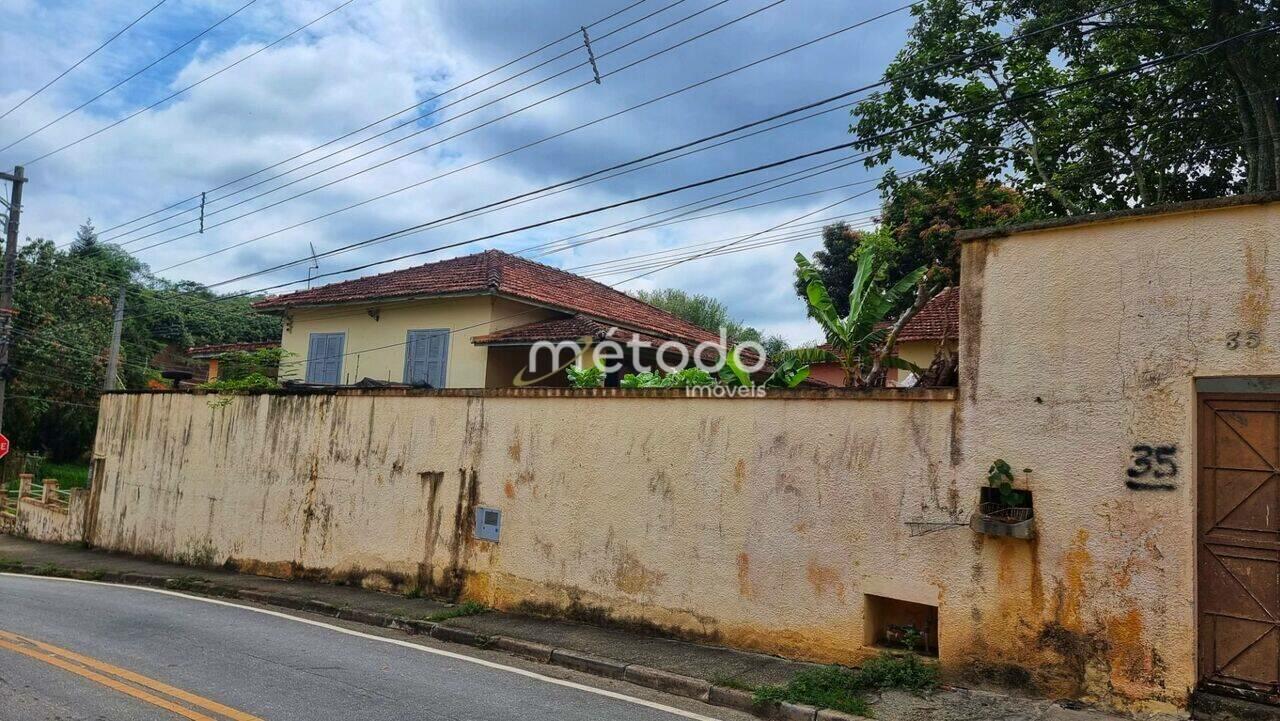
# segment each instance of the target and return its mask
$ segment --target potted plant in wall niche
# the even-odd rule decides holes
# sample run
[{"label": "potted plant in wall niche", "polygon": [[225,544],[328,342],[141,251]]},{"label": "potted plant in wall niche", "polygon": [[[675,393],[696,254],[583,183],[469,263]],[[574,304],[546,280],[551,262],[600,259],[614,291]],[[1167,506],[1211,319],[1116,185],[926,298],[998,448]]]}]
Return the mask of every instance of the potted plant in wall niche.
[{"label": "potted plant in wall niche", "polygon": [[[1009,464],[1002,459],[996,459],[989,468],[987,474],[987,486],[981,489],[978,510],[971,516],[970,527],[976,532],[986,535],[1028,539],[1034,537],[1034,512],[1031,491],[1014,488],[1015,476]],[[1023,470],[1024,480],[1032,473],[1030,468]]]}]

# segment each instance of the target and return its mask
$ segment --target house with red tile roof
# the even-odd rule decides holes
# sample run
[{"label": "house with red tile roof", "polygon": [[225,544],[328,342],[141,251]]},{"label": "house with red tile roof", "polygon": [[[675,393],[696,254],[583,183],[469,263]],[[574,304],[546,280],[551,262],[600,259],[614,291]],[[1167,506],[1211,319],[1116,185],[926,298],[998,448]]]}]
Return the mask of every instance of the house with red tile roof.
[{"label": "house with red tile roof", "polygon": [[[281,367],[281,378],[341,386],[368,379],[445,388],[502,387],[537,379],[536,385],[566,385],[563,371],[540,377],[554,366],[551,351],[527,374],[531,347],[538,343],[618,341],[626,350],[628,365],[634,353],[650,364],[659,346],[670,341],[668,357],[693,352],[700,343],[720,344],[717,335],[610,287],[565,271],[493,249],[483,252],[266,298],[253,305],[259,310],[285,316],[281,346],[292,355]],[[565,354],[554,367],[568,361]]]},{"label": "house with red tile roof", "polygon": [[[959,312],[959,294],[957,288],[951,287],[942,290],[923,307],[907,324],[899,335],[894,354],[926,370],[942,348],[956,354],[958,346]],[[812,364],[810,377],[836,386],[844,386],[844,372],[837,363]],[[886,377],[886,384],[893,386],[901,385],[907,380],[908,372],[890,368]]]}]

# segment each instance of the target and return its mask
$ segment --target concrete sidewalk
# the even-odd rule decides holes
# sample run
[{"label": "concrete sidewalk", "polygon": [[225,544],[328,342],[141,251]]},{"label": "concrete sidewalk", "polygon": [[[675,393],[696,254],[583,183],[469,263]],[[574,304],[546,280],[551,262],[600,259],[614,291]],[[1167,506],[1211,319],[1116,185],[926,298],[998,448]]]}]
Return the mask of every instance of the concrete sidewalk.
[{"label": "concrete sidewalk", "polygon": [[[432,636],[437,639],[500,650],[589,673],[625,681],[769,717],[814,721],[849,717],[800,705],[769,708],[756,707],[748,690],[754,686],[786,683],[796,672],[814,666],[767,655],[646,635],[628,630],[593,626],[564,620],[528,617],[496,612],[457,617],[460,607],[430,599],[410,598],[356,588],[301,581],[286,581],[210,568],[187,567],[72,546],[41,544],[0,534],[0,570],[164,587],[191,593],[220,596],[336,617],[344,620]],[[1102,721],[1121,717],[1069,708],[1051,702],[959,689],[946,689],[924,696],[886,690],[871,704],[877,719],[924,721]]]}]

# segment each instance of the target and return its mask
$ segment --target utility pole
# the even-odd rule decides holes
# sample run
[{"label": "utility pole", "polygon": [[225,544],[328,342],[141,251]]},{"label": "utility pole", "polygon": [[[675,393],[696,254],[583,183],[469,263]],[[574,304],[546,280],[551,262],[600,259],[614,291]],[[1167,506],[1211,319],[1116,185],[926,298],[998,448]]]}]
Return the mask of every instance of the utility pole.
[{"label": "utility pole", "polygon": [[27,180],[22,166],[15,166],[12,174],[0,172],[0,178],[12,183],[10,197],[7,202],[0,200],[6,204],[6,238],[3,274],[0,278],[0,423],[2,425],[8,378],[10,374],[9,355],[13,323],[13,303],[20,215],[22,206],[22,190]]},{"label": "utility pole", "polygon": [[126,286],[122,285],[116,302],[114,315],[112,339],[104,386],[104,390],[111,391],[116,389],[117,369],[120,350],[126,295]]}]

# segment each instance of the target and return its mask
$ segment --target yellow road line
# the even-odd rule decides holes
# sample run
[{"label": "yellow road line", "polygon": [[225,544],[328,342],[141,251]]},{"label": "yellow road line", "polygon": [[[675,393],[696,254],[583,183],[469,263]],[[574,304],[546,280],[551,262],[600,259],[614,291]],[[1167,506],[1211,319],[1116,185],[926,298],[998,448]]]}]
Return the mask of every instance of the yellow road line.
[{"label": "yellow road line", "polygon": [[197,707],[236,721],[263,721],[260,718],[125,669],[46,643],[0,630],[0,647],[22,654],[76,674],[107,687],[195,721],[215,721],[215,719],[105,675],[109,674],[180,700]]},{"label": "yellow road line", "polygon": [[264,721],[258,717],[238,710],[128,670],[64,649],[43,642],[0,630],[0,639],[18,640],[34,645],[43,650],[97,670],[105,672],[181,700],[187,703],[224,716],[235,721]]},{"label": "yellow road line", "polygon": [[[100,587],[123,593],[149,593],[183,599],[187,601],[220,606],[272,617],[294,623],[325,629],[331,632],[378,643],[393,645],[418,652],[464,662],[530,679],[660,711],[664,713],[697,721],[722,721],[710,716],[587,684],[560,678],[478,657],[422,645],[405,640],[366,633],[307,618],[300,617],[277,611],[163,589],[140,586],[130,586],[97,581],[54,577],[40,577],[38,581],[44,583],[61,583]],[[11,577],[32,581],[38,580],[25,574],[0,572],[0,577]]]}]

